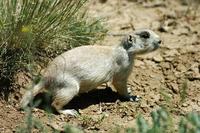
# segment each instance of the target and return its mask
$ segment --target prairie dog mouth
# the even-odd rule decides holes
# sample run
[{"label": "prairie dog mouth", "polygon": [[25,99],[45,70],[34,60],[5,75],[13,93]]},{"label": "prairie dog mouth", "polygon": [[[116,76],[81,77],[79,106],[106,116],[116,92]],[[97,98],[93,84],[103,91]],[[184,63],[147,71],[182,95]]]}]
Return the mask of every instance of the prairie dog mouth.
[{"label": "prairie dog mouth", "polygon": [[153,50],[155,50],[159,48],[161,46],[159,44],[161,43],[155,43],[153,44],[154,46]]}]

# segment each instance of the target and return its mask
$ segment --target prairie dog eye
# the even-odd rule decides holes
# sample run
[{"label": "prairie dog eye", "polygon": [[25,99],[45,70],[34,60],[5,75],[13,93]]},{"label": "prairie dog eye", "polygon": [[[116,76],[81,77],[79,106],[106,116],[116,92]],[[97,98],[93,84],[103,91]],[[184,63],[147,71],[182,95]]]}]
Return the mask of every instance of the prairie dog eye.
[{"label": "prairie dog eye", "polygon": [[150,38],[150,33],[146,31],[141,32],[139,35],[141,38],[147,39]]}]

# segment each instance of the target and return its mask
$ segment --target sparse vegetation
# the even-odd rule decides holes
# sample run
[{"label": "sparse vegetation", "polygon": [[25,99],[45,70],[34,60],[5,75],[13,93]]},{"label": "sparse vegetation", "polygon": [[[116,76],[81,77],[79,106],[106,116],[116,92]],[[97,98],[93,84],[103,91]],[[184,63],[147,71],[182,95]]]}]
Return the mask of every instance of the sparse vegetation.
[{"label": "sparse vegetation", "polygon": [[82,127],[85,127],[83,128],[87,127],[87,128],[92,126],[93,127],[97,126],[95,125],[100,125],[103,121],[105,117],[105,115],[103,114],[97,118],[95,118],[95,119],[91,117],[86,115],[80,116],[79,117],[79,118],[82,123],[81,122]]},{"label": "sparse vegetation", "polygon": [[92,43],[101,38],[106,31],[102,26],[99,20],[94,20],[91,18],[87,18],[83,9],[80,9],[87,0],[24,0],[1,0],[0,3],[0,88],[1,86],[0,92],[1,96],[3,94],[5,98],[7,97],[11,87],[14,82],[14,77],[16,73],[22,70],[34,70],[41,61],[44,65],[47,58],[41,58],[44,57],[53,57],[58,54],[70,48],[82,45],[87,45]]},{"label": "sparse vegetation", "polygon": [[162,109],[160,109],[151,113],[152,123],[153,124],[148,124],[145,119],[141,116],[140,115],[137,119],[138,133],[172,133],[176,132],[183,133],[196,133],[200,132],[200,115],[194,112],[190,113],[184,117],[182,117],[179,123],[179,126],[175,125],[171,123],[171,115],[164,110]]},{"label": "sparse vegetation", "polygon": [[181,101],[180,100],[181,103],[185,102],[187,94],[188,86],[188,85],[187,81],[185,81],[182,86],[180,91],[180,95]]},{"label": "sparse vegetation", "polygon": [[38,129],[37,130],[43,133],[46,133],[47,131],[45,128],[45,127],[39,119],[34,118],[32,112],[32,108],[28,108],[27,107],[26,114],[24,125],[22,125],[18,127],[17,126],[16,132],[19,133],[31,133],[34,129]]},{"label": "sparse vegetation", "polygon": [[[200,131],[200,116],[197,112],[192,112],[183,117],[178,118],[179,120],[179,125],[173,124],[173,122],[171,118],[171,114],[166,112],[165,110],[161,108],[156,111],[151,112],[151,116],[152,120],[151,124],[146,121],[143,116],[139,115],[137,118],[137,126],[133,128],[130,128],[124,129],[126,133],[176,133],[174,132],[181,133],[199,133]],[[17,132],[20,133],[30,133],[36,129],[40,132],[43,133],[48,132],[49,128],[48,130],[41,121],[33,117],[33,116],[30,109],[28,111],[27,109],[27,114],[25,122],[25,125],[18,127]],[[100,119],[96,121],[95,119],[95,122],[92,118],[84,116],[80,116],[84,125],[81,126],[85,127],[84,126],[92,127],[100,122],[102,122],[103,117]],[[84,132],[82,130],[72,126],[68,125],[66,125],[61,131],[65,133],[75,133],[80,132],[80,133]],[[61,132],[59,129],[53,129],[55,133],[56,132]],[[115,131],[120,133],[120,130]]]}]

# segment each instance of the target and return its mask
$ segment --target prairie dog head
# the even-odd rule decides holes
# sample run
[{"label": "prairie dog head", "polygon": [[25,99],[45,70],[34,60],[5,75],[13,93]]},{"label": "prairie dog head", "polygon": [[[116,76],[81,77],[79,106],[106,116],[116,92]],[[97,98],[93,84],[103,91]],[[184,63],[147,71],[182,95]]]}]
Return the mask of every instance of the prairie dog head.
[{"label": "prairie dog head", "polygon": [[145,30],[137,30],[132,33],[128,34],[122,41],[121,45],[126,49],[128,53],[133,54],[141,54],[150,52],[156,50],[158,47],[159,49],[160,43],[161,45],[161,40],[159,36],[154,32],[153,31],[148,29],[143,29]]}]

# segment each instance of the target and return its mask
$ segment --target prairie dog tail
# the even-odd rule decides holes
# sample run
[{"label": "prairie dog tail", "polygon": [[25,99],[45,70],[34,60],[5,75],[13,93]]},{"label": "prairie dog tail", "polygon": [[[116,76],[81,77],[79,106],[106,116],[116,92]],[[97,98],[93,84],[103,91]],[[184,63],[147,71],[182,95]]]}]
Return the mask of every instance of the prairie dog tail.
[{"label": "prairie dog tail", "polygon": [[31,87],[31,89],[26,92],[23,97],[20,103],[20,108],[22,109],[26,108],[31,101],[31,99],[32,101],[34,97],[41,92],[44,88],[45,84],[44,80],[40,80],[39,83],[36,84]]}]

